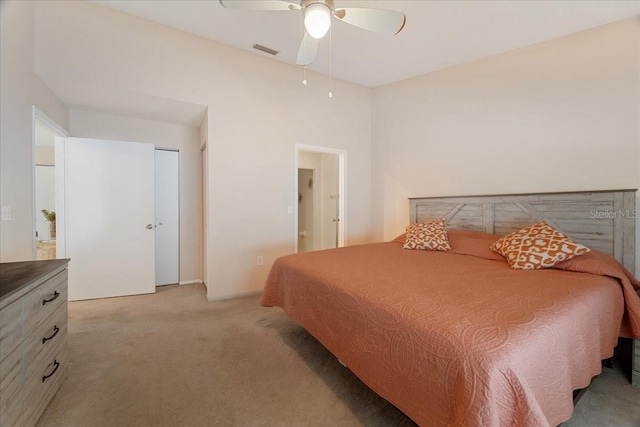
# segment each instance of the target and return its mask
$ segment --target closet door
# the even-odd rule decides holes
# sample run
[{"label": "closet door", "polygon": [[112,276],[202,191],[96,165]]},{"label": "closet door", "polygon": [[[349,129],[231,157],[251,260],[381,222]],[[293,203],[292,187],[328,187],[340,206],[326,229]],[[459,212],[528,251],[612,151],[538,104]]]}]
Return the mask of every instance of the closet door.
[{"label": "closet door", "polygon": [[154,144],[89,139],[67,138],[65,147],[66,181],[66,256],[71,259],[69,267],[69,300],[78,300],[149,293],[155,292],[155,224]]},{"label": "closet door", "polygon": [[175,284],[179,284],[179,177],[179,155],[177,151],[157,149],[155,153],[155,209],[156,227],[155,232],[156,236],[155,249],[155,278],[157,286]]}]

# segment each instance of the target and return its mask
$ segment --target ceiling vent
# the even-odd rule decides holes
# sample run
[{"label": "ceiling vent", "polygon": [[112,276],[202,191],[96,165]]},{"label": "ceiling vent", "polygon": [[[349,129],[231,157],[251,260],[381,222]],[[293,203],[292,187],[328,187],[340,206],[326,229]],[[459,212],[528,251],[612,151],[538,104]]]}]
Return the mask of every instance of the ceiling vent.
[{"label": "ceiling vent", "polygon": [[262,45],[255,43],[252,47],[257,50],[261,51],[274,56],[278,54],[280,52]]}]

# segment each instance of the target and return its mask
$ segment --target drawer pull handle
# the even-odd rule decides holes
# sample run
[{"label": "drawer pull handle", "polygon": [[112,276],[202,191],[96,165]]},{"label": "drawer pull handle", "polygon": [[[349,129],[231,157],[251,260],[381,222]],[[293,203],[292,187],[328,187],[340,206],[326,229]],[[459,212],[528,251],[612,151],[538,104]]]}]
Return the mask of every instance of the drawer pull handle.
[{"label": "drawer pull handle", "polygon": [[43,299],[42,304],[43,306],[50,302],[51,302],[57,299],[60,295],[61,294],[57,291],[54,291],[53,297],[49,299]]},{"label": "drawer pull handle", "polygon": [[54,367],[53,371],[49,374],[42,377],[42,382],[44,383],[46,380],[47,379],[54,375],[55,373],[58,369],[60,365],[60,363],[56,360],[54,360]]},{"label": "drawer pull handle", "polygon": [[58,325],[54,325],[54,329],[52,335],[51,335],[48,337],[43,337],[42,340],[42,344],[43,344],[47,343],[45,342],[52,339],[58,334],[60,330],[57,326]]}]

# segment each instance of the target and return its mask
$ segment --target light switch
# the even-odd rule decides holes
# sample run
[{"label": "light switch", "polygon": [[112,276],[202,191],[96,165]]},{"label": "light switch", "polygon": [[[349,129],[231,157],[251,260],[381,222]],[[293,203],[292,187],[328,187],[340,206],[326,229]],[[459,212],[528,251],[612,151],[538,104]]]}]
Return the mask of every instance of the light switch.
[{"label": "light switch", "polygon": [[12,219],[12,210],[11,206],[2,206],[1,211],[1,220],[4,221],[8,221]]},{"label": "light switch", "polygon": [[288,214],[292,214],[293,213],[293,209],[292,206],[288,206],[287,211]]}]

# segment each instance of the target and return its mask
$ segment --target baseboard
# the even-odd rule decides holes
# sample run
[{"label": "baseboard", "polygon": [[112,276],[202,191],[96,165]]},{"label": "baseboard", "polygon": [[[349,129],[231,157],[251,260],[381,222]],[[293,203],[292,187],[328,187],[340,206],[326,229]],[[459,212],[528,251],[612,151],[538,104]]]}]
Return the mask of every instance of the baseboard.
[{"label": "baseboard", "polygon": [[194,279],[196,280],[191,280],[181,281],[177,284],[181,285],[185,285],[198,284],[202,284],[204,280],[200,279]]},{"label": "baseboard", "polygon": [[261,289],[259,290],[249,291],[247,292],[239,293],[217,297],[213,297],[209,295],[207,295],[207,300],[210,302],[218,302],[232,299],[236,298],[249,296],[259,294],[260,294],[264,291]]}]

